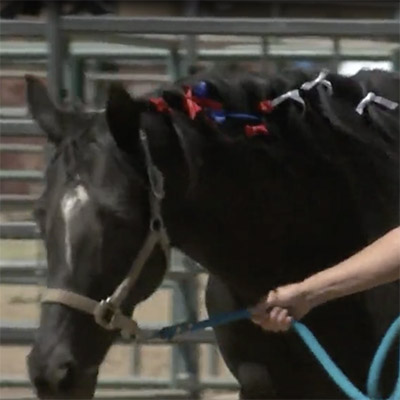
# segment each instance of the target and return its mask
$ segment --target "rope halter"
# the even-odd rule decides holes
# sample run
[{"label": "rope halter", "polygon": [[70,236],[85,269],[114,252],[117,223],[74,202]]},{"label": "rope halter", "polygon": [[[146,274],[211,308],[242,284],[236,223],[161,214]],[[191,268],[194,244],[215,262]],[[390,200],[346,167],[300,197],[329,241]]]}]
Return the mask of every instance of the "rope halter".
[{"label": "rope halter", "polygon": [[154,164],[151,155],[146,133],[140,129],[140,141],[145,157],[147,172],[149,183],[149,200],[151,217],[147,236],[128,273],[125,278],[115,290],[111,296],[99,302],[86,296],[68,290],[56,288],[47,288],[41,303],[59,303],[82,312],[93,315],[96,323],[103,328],[107,330],[116,330],[120,331],[123,337],[127,339],[133,336],[140,336],[141,332],[136,321],[127,316],[123,315],[121,308],[122,303],[127,297],[138,279],[143,268],[154,249],[157,244],[162,248],[168,264],[170,257],[170,244],[166,229],[164,225],[161,213],[161,204],[164,197],[164,181],[162,173]]}]

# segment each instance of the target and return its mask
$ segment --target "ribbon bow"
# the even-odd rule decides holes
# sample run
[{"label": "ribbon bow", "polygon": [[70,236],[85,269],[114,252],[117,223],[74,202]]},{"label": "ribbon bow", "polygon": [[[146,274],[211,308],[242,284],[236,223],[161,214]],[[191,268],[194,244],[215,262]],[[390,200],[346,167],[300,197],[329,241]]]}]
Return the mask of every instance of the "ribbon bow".
[{"label": "ribbon bow", "polygon": [[253,137],[259,135],[267,135],[270,133],[269,132],[266,126],[262,124],[258,125],[246,125],[245,128],[245,133],[247,137]]},{"label": "ribbon bow", "polygon": [[166,101],[161,97],[157,97],[159,98],[150,98],[149,101],[156,109],[159,112],[169,112],[170,110],[170,108]]},{"label": "ribbon bow", "polygon": [[328,70],[322,70],[319,74],[314,80],[303,83],[300,88],[301,89],[305,91],[309,91],[310,90],[319,84],[321,84],[327,88],[329,95],[333,95],[333,90],[331,82],[326,79],[327,76],[329,72]]},{"label": "ribbon bow", "polygon": [[184,107],[186,110],[190,118],[193,120],[202,109],[202,107],[198,104],[197,103],[195,98],[193,97],[192,90],[189,86],[185,88],[184,103]]},{"label": "ribbon bow", "polygon": [[261,112],[268,113],[273,112],[271,111],[275,108],[274,107],[271,100],[264,100],[259,103],[258,107]]},{"label": "ribbon bow", "polygon": [[391,110],[395,110],[398,106],[398,103],[392,101],[383,97],[379,96],[372,92],[369,92],[360,102],[357,106],[356,108],[356,112],[360,115],[362,115],[366,107],[371,103],[375,103],[380,105]]},{"label": "ribbon bow", "polygon": [[207,108],[209,108],[215,110],[221,110],[223,107],[222,103],[219,102],[208,97],[208,87],[207,82],[203,81],[199,81],[192,89],[193,93],[192,98],[196,103],[202,107]]},{"label": "ribbon bow", "polygon": [[276,107],[283,102],[289,99],[290,99],[298,103],[302,106],[304,112],[305,107],[305,103],[303,99],[300,94],[299,90],[295,89],[287,92],[275,98],[275,99],[271,100],[271,107],[274,108]]}]

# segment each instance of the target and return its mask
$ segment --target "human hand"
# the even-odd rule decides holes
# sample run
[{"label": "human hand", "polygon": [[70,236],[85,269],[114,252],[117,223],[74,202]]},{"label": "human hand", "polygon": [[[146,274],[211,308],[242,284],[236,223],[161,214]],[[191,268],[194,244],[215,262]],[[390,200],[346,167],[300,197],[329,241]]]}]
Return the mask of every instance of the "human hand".
[{"label": "human hand", "polygon": [[286,331],[290,328],[293,319],[299,320],[313,308],[307,299],[307,297],[301,283],[302,282],[283,286],[269,292],[268,295],[261,299],[259,303],[252,309],[252,321],[262,327],[263,329],[275,332]]}]

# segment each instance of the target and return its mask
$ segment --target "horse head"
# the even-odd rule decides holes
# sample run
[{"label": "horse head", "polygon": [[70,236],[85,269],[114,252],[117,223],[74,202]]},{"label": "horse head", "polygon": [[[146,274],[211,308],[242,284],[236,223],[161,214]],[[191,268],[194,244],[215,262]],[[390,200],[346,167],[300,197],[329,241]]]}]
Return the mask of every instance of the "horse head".
[{"label": "horse head", "polygon": [[[34,213],[47,251],[47,289],[73,294],[98,302],[108,298],[129,273],[136,256],[143,246],[149,231],[152,213],[149,197],[150,187],[145,158],[139,134],[143,104],[132,99],[123,89],[116,87],[111,90],[106,112],[90,112],[61,110],[53,104],[44,86],[35,78],[27,77],[27,98],[31,114],[54,147],[54,153],[47,166],[44,189],[36,204]],[[96,322],[94,316],[73,307],[67,302],[53,300],[42,303],[40,323],[34,346],[28,357],[29,374],[40,398],[89,398],[93,396],[99,367],[108,349],[119,333],[114,329],[105,329]],[[134,286],[118,304],[122,314],[129,316],[136,305],[150,295],[160,284],[166,271],[167,263],[165,251],[156,242],[144,261],[144,267]],[[151,121],[151,126],[161,121]]]}]

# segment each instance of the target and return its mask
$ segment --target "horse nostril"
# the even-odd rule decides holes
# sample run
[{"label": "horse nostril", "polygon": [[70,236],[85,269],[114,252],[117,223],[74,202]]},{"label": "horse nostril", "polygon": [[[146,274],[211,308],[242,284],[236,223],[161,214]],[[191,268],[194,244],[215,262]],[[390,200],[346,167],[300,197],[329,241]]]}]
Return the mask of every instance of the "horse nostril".
[{"label": "horse nostril", "polygon": [[38,392],[39,393],[44,393],[49,391],[49,385],[48,381],[43,378],[39,377],[35,378],[34,377],[33,382],[34,386]]},{"label": "horse nostril", "polygon": [[57,390],[63,392],[68,391],[73,386],[74,378],[74,367],[72,362],[66,362],[55,369],[53,373],[54,375],[53,379]]}]

